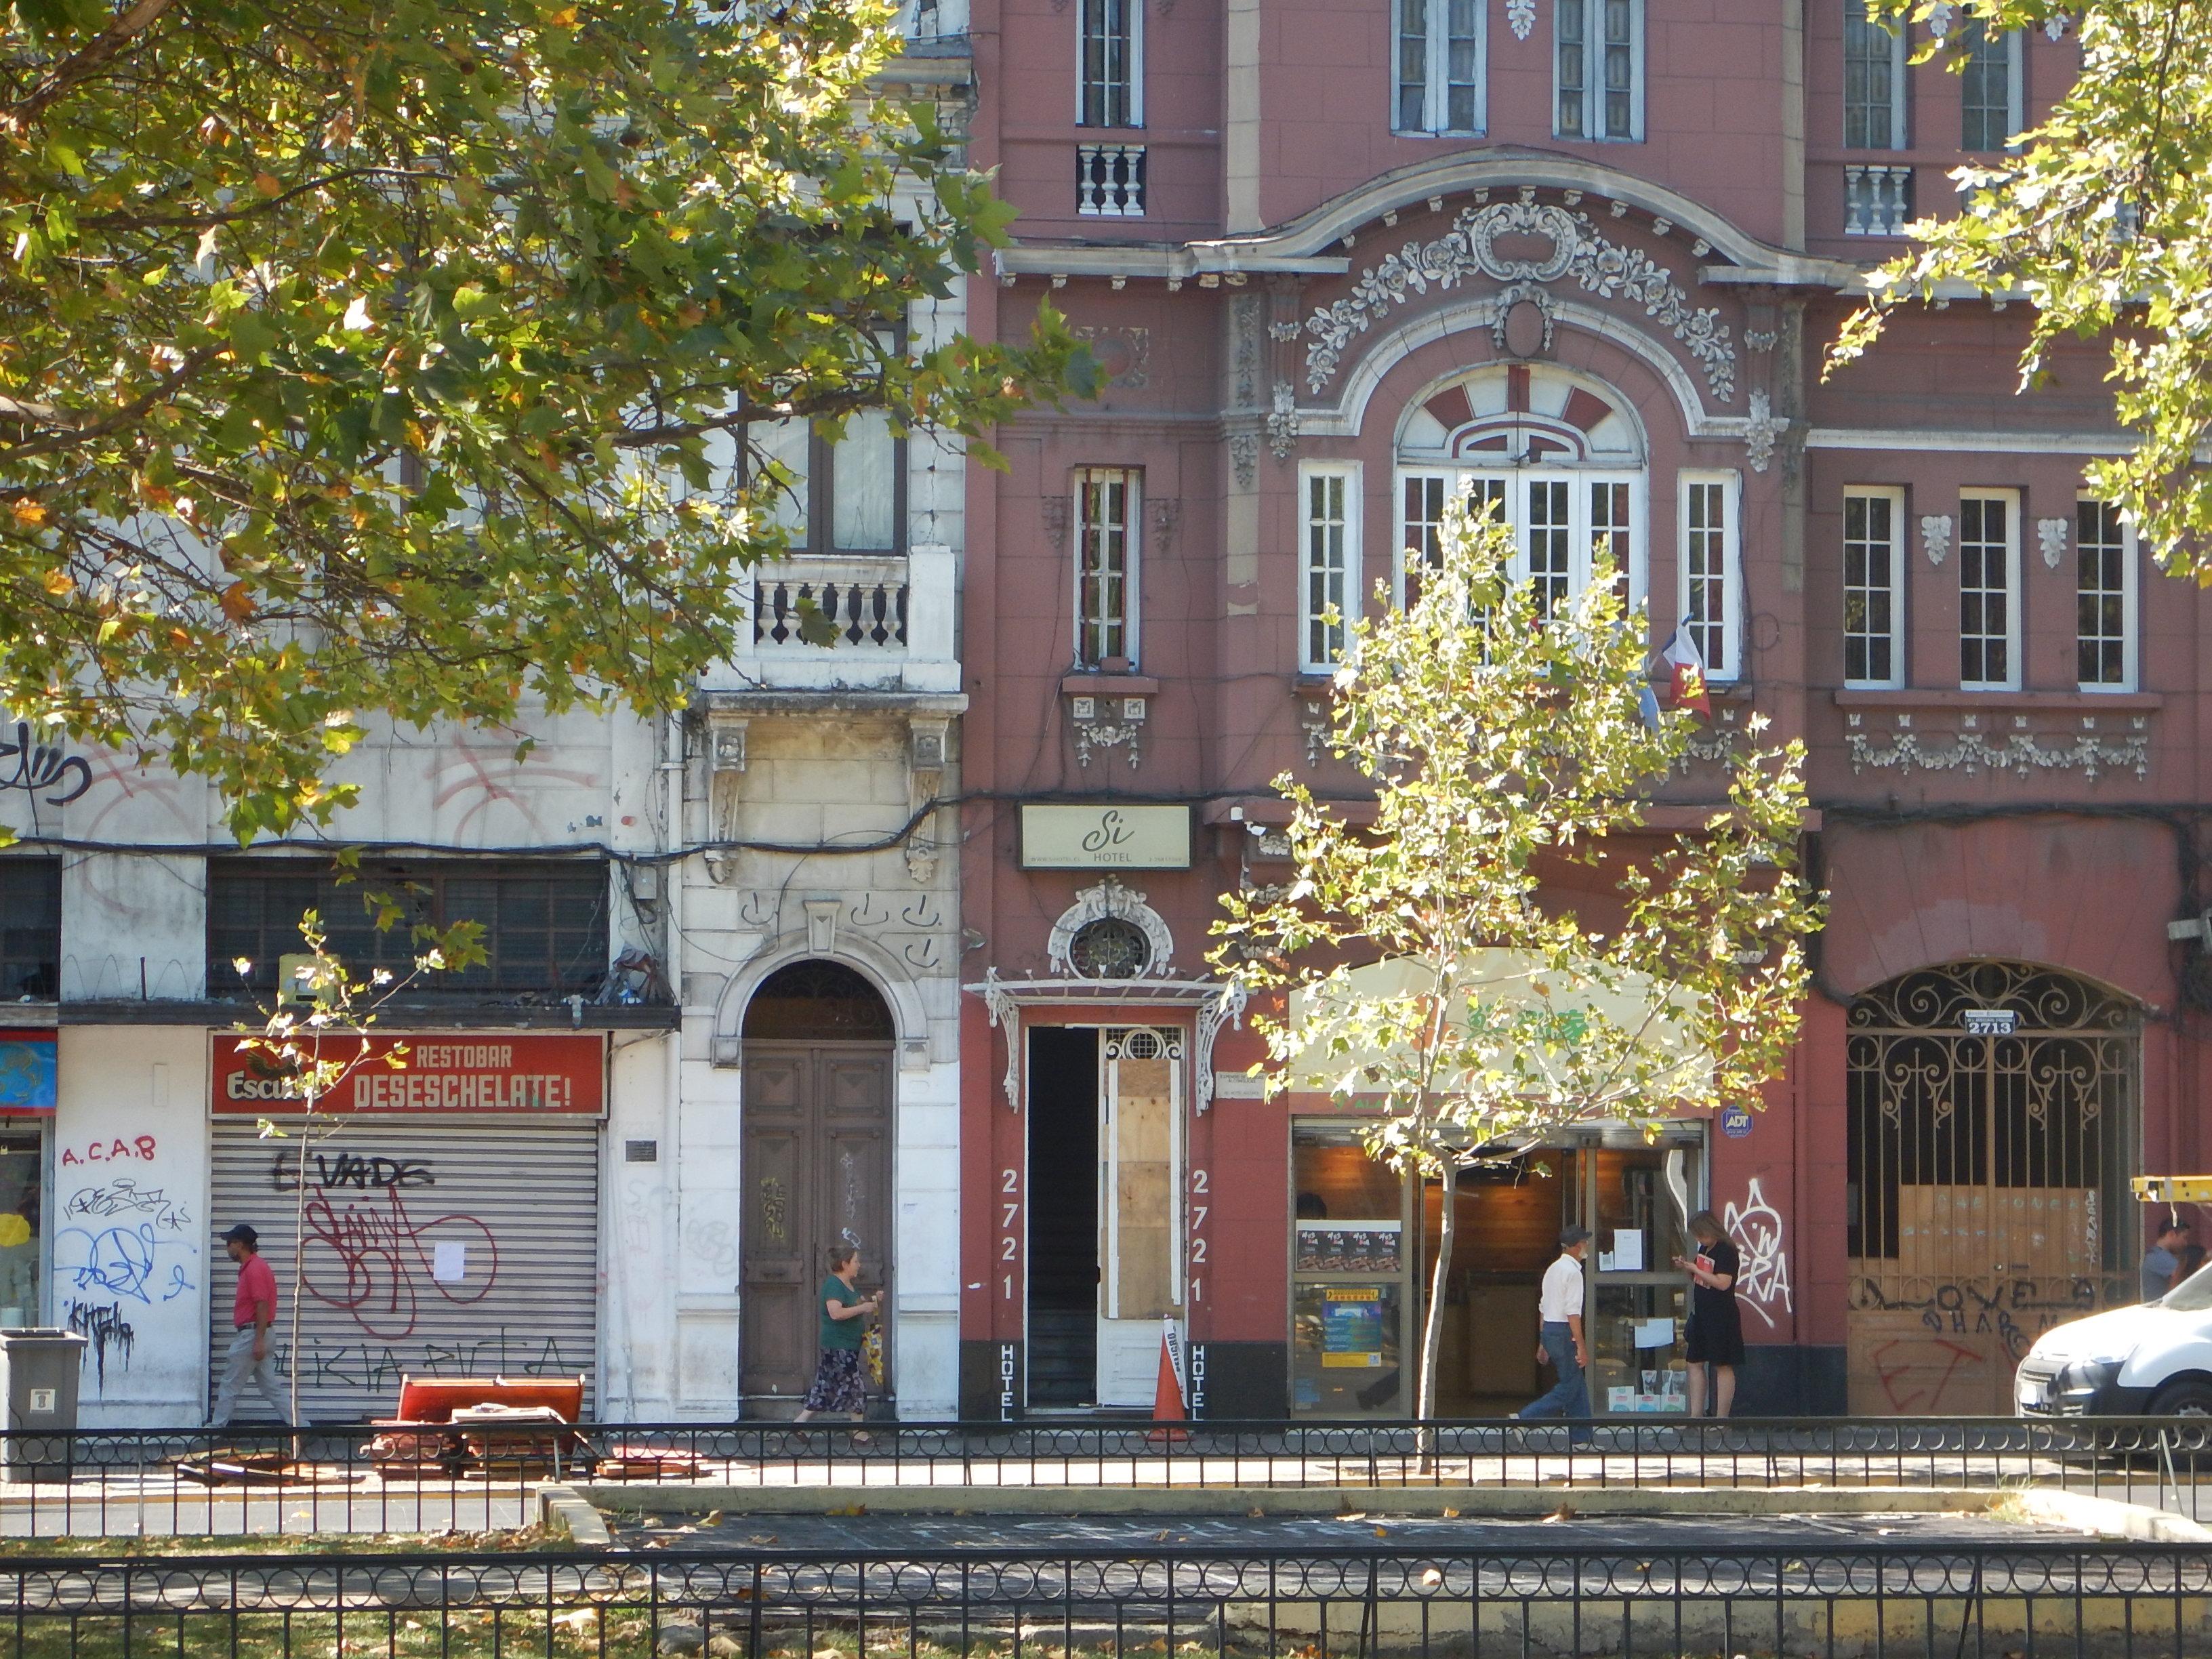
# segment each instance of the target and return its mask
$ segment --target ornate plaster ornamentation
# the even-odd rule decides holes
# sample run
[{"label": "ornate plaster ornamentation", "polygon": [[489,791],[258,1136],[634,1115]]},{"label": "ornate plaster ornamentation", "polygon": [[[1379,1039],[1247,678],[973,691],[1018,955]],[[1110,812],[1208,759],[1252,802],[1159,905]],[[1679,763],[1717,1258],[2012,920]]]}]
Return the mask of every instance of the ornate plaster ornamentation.
[{"label": "ornate plaster ornamentation", "polygon": [[1302,325],[1295,319],[1272,320],[1267,326],[1269,338],[1279,343],[1288,343],[1296,339],[1302,331]]},{"label": "ornate plaster ornamentation", "polygon": [[1237,485],[1240,489],[1249,490],[1254,487],[1259,440],[1257,434],[1248,431],[1232,434],[1228,441]]},{"label": "ornate plaster ornamentation", "polygon": [[1534,306],[1542,319],[1542,331],[1539,351],[1547,356],[1552,350],[1556,325],[1556,309],[1547,289],[1534,283],[1522,282],[1506,286],[1496,297],[1491,319],[1493,348],[1502,356],[1514,355],[1508,344],[1509,319],[1516,307],[1524,302]]},{"label": "ornate plaster ornamentation", "polygon": [[1951,32],[1954,20],[1954,8],[1949,0],[1936,0],[1929,10],[1927,21],[1931,37],[1939,41],[1946,40]]},{"label": "ornate plaster ornamentation", "polygon": [[2064,517],[2039,519],[2036,527],[2041,556],[2047,568],[2057,569],[2063,556],[2067,544],[2069,526]]},{"label": "ornate plaster ornamentation", "polygon": [[1208,1109],[1214,1096],[1214,1077],[1212,1059],[1214,1044],[1222,1028],[1232,1023],[1240,1025],[1247,1001],[1247,993],[1241,984],[1231,981],[1218,998],[1204,1006],[1199,1014],[1195,1030],[1194,1081],[1195,1109],[1201,1114]]},{"label": "ornate plaster ornamentation", "polygon": [[1048,960],[1052,972],[1073,978],[1085,978],[1073,957],[1073,945],[1078,933],[1091,923],[1111,919],[1127,922],[1143,933],[1150,948],[1149,958],[1137,979],[1160,979],[1170,975],[1174,946],[1173,936],[1164,921],[1147,902],[1145,895],[1109,877],[1093,887],[1078,890],[1075,902],[1056,920],[1048,939]]},{"label": "ornate plaster ornamentation", "polygon": [[1330,708],[1326,700],[1316,698],[1303,700],[1299,722],[1305,739],[1305,759],[1309,766],[1317,765],[1327,748],[1331,727]]},{"label": "ornate plaster ornamentation", "polygon": [[1271,411],[1266,419],[1270,450],[1278,461],[1287,459],[1297,442],[1299,434],[1299,417],[1296,406],[1294,387],[1288,381],[1276,381],[1273,386]]},{"label": "ornate plaster ornamentation", "polygon": [[2069,26],[2069,19],[2064,14],[2054,14],[2045,20],[2044,29],[2047,39],[2054,43],[2063,38]]},{"label": "ornate plaster ornamentation", "polygon": [[1536,0],[1506,0],[1506,17],[1516,40],[1526,40],[1534,28],[1536,17]]},{"label": "ornate plaster ornamentation", "polygon": [[1070,713],[1079,766],[1089,767],[1094,749],[1111,749],[1127,745],[1129,766],[1134,770],[1142,760],[1140,739],[1146,717],[1146,701],[1143,696],[1083,696],[1070,697]]},{"label": "ornate plaster ornamentation", "polygon": [[1674,767],[1676,773],[1686,775],[1693,764],[1699,762],[1728,763],[1734,757],[1741,729],[1737,722],[1738,710],[1735,706],[1723,704],[1716,709],[1717,721],[1690,738]]},{"label": "ornate plaster ornamentation", "polygon": [[[2053,732],[2048,744],[2024,729],[1994,738],[1972,728],[1952,734],[1935,734],[1929,742],[1909,728],[1906,716],[1899,716],[1899,729],[1882,744],[1875,735],[1855,728],[1847,732],[1848,748],[1855,773],[1869,767],[1939,771],[1960,769],[1972,776],[1984,769],[2026,779],[2039,771],[2078,771],[2093,781],[2107,768],[2130,768],[2140,781],[2148,777],[2150,755],[2145,717],[2131,717],[2129,734],[2107,739],[2096,730],[2097,716],[2082,716],[2082,731],[2069,738]],[[1855,712],[1848,717],[1850,727],[1858,727],[1862,716]],[[2015,716],[2015,726],[2025,726],[2027,716]]]},{"label": "ornate plaster ornamentation", "polygon": [[[1695,308],[1681,287],[1650,255],[1606,239],[1585,214],[1523,199],[1465,210],[1444,235],[1431,242],[1412,242],[1363,272],[1350,294],[1308,317],[1305,371],[1310,391],[1318,394],[1337,374],[1350,339],[1431,286],[1442,290],[1480,276],[1506,284],[1547,284],[1571,276],[1585,293],[1638,304],[1697,361],[1716,399],[1728,401],[1734,394],[1736,353],[1717,308]],[[1541,258],[1505,258],[1495,244],[1502,235],[1548,240],[1552,252]]]},{"label": "ornate plaster ornamentation", "polygon": [[1941,567],[1949,550],[1954,520],[1948,515],[1928,515],[1921,518],[1920,526],[1923,549],[1932,566]]},{"label": "ornate plaster ornamentation", "polygon": [[1148,499],[1146,504],[1147,524],[1150,536],[1149,552],[1163,557],[1170,554],[1180,514],[1180,501],[1172,497],[1155,496]]},{"label": "ornate plaster ornamentation", "polygon": [[998,979],[995,966],[988,968],[980,991],[990,1024],[1004,1030],[1007,1049],[1007,1062],[1002,1085],[1009,1109],[1020,1112],[1020,1079],[1021,1042],[1018,1005],[1006,992]]},{"label": "ornate plaster ornamentation", "polygon": [[1141,390],[1149,385],[1150,329],[1143,327],[1109,327],[1086,325],[1072,328],[1071,332],[1087,343],[1110,386]]},{"label": "ornate plaster ornamentation", "polygon": [[1232,365],[1233,374],[1232,401],[1234,408],[1247,409],[1257,407],[1260,360],[1260,297],[1248,293],[1231,302],[1231,312],[1233,337]]},{"label": "ornate plaster ornamentation", "polygon": [[1749,417],[1745,429],[1748,463],[1755,472],[1765,473],[1773,459],[1777,443],[1789,430],[1790,422],[1774,416],[1769,393],[1764,390],[1755,390],[1749,395]]},{"label": "ornate plaster ornamentation", "polygon": [[1744,335],[1745,344],[1752,351],[1762,353],[1771,351],[1778,340],[1778,331],[1771,329],[1747,329]]}]

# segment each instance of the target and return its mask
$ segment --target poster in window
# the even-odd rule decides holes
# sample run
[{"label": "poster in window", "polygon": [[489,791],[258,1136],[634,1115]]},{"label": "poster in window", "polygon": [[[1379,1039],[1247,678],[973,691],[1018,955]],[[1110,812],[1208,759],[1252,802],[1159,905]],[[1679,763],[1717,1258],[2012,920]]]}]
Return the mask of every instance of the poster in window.
[{"label": "poster in window", "polygon": [[1328,1369],[1379,1369],[1384,1364],[1382,1308],[1383,1294],[1381,1287],[1331,1286],[1324,1291],[1322,1312],[1322,1365]]}]

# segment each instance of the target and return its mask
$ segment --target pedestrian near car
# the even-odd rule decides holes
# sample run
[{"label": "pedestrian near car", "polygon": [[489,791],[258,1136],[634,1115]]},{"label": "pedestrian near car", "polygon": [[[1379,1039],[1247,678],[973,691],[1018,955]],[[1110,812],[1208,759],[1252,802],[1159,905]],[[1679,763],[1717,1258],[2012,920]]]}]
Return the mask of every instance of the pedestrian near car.
[{"label": "pedestrian near car", "polygon": [[257,1230],[241,1222],[223,1234],[226,1252],[240,1269],[233,1310],[234,1334],[229,1342],[210,1423],[218,1428],[228,1425],[246,1384],[251,1382],[281,1423],[290,1425],[289,1406],[276,1374],[270,1333],[276,1315],[278,1294],[275,1274],[258,1251]]},{"label": "pedestrian near car", "polygon": [[[805,1422],[822,1413],[846,1413],[860,1421],[866,1406],[862,1363],[866,1318],[881,1310],[882,1292],[863,1298],[854,1286],[860,1269],[860,1252],[854,1245],[834,1245],[828,1254],[828,1273],[821,1285],[817,1367],[796,1420]],[[865,1435],[855,1435],[855,1440],[865,1442]]]},{"label": "pedestrian near car", "polygon": [[2144,1255],[2140,1272],[2141,1299],[2147,1303],[2161,1300],[2173,1286],[2182,1253],[2191,1243],[2191,1228],[2171,1212],[2150,1250]]},{"label": "pedestrian near car", "polygon": [[1674,1257],[1674,1265],[1689,1274],[1691,1309],[1686,1342],[1687,1365],[1687,1407],[1690,1417],[1703,1418],[1707,1395],[1707,1371],[1710,1367],[1714,1417],[1725,1419],[1731,1414],[1736,1384],[1736,1371],[1746,1358],[1741,1316],[1735,1285],[1740,1272],[1740,1253],[1716,1216],[1704,1210],[1689,1219],[1688,1230],[1698,1246],[1694,1258]]},{"label": "pedestrian near car", "polygon": [[[1544,1275],[1540,1293],[1538,1362],[1553,1364],[1558,1380],[1548,1392],[1515,1414],[1522,1421],[1561,1417],[1578,1425],[1592,1415],[1585,1375],[1589,1363],[1583,1328],[1584,1287],[1583,1261],[1591,1233],[1579,1226],[1569,1226],[1559,1235],[1560,1254]],[[1571,1443],[1585,1444],[1590,1438],[1588,1428],[1577,1426],[1571,1431]]]}]

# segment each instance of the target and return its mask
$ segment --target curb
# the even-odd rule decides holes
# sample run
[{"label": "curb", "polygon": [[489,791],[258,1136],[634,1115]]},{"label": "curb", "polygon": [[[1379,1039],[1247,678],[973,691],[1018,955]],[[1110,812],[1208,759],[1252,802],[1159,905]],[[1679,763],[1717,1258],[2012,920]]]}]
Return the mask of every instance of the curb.
[{"label": "curb", "polygon": [[603,1548],[611,1547],[612,1537],[597,1507],[576,1489],[567,1486],[547,1484],[538,1488],[539,1523],[549,1531],[564,1535],[580,1548]]},{"label": "curb", "polygon": [[[1748,1487],[1429,1487],[1418,1489],[1225,1487],[1149,1489],[945,1487],[743,1487],[589,1484],[549,1489],[597,1509],[623,1514],[874,1515],[1233,1516],[1335,1516],[1354,1513],[1380,1516],[1542,1517],[1569,1505],[1577,1516],[1755,1515],[1949,1513],[1986,1511],[1998,1494],[1987,1488]],[[2106,1500],[2087,1500],[2123,1512],[2132,1507]]]},{"label": "curb", "polygon": [[2181,1516],[2145,1505],[2051,1489],[2027,1488],[1992,1493],[1990,1506],[1993,1511],[2014,1510],[2024,1519],[2110,1538],[2137,1541],[2212,1542],[2212,1528]]}]

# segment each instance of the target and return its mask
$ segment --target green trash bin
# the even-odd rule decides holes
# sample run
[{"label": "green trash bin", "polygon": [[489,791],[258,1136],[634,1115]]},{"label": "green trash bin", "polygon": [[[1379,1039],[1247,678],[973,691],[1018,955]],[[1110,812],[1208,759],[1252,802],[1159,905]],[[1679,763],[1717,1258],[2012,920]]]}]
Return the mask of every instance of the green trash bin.
[{"label": "green trash bin", "polygon": [[67,1480],[73,1461],[69,1435],[77,1425],[78,1382],[86,1337],[66,1328],[0,1328],[0,1406],[4,1406],[6,1436],[0,1439],[0,1478],[15,1482]]}]

